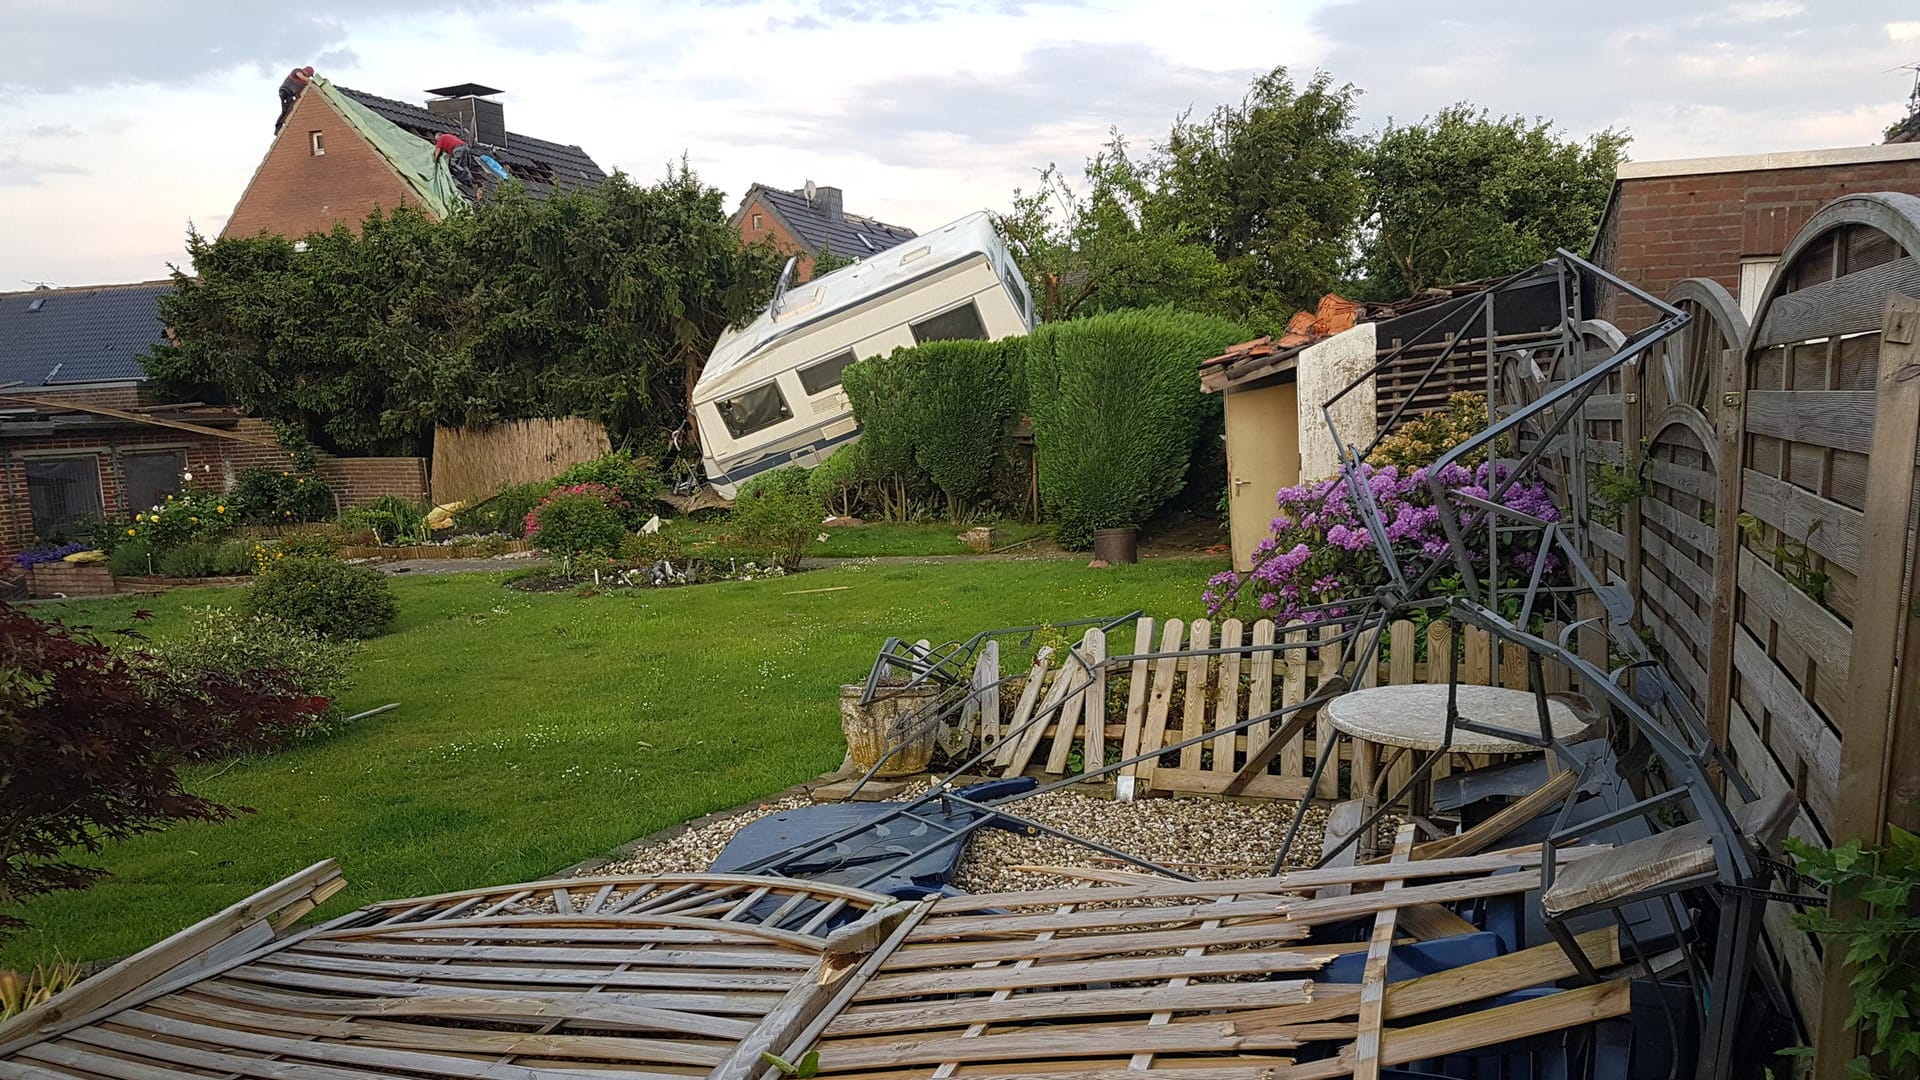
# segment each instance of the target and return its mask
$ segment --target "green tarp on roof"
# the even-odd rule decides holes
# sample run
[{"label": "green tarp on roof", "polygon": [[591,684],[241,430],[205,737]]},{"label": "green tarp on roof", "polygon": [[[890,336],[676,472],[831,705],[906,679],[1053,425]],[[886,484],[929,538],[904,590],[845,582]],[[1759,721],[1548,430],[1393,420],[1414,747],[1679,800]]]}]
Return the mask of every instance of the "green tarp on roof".
[{"label": "green tarp on roof", "polygon": [[318,93],[390,163],[426,207],[442,220],[467,204],[451,177],[445,160],[434,161],[432,144],[401,128],[339,91],[326,78],[314,77],[308,89]]}]

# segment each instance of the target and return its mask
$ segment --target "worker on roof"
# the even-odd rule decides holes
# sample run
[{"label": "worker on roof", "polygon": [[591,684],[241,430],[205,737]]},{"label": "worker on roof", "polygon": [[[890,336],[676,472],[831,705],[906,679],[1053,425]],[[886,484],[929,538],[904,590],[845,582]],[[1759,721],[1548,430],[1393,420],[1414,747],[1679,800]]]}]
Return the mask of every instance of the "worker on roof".
[{"label": "worker on roof", "polygon": [[281,110],[274,128],[276,135],[285,122],[300,94],[314,76],[314,67],[310,66],[293,68],[280,85],[278,94],[281,105]]},{"label": "worker on roof", "polygon": [[450,133],[442,133],[434,139],[432,157],[436,163],[443,157],[448,159],[449,172],[464,190],[471,191],[479,180],[474,171],[473,152],[461,138]]}]

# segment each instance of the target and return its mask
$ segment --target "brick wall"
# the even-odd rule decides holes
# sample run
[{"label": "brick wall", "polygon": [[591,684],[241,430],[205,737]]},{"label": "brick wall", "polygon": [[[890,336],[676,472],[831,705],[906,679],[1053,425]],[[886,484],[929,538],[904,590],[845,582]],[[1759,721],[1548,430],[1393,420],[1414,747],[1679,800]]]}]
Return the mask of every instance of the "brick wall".
[{"label": "brick wall", "polygon": [[126,384],[75,388],[52,386],[18,387],[0,393],[17,392],[37,398],[124,409],[132,409],[155,403],[155,397],[148,392],[144,383],[124,383]]},{"label": "brick wall", "polygon": [[[242,472],[257,468],[284,470],[294,467],[286,450],[226,438],[155,428],[138,431],[121,429],[7,441],[0,449],[0,559],[31,547],[35,541],[24,463],[32,458],[52,455],[90,457],[98,470],[102,503],[107,517],[128,517],[138,509],[127,504],[124,461],[129,454],[172,449],[182,454],[192,489],[213,492],[231,490]],[[320,454],[314,470],[334,492],[337,510],[364,505],[385,494],[416,501],[425,500],[428,488],[425,458],[343,458]],[[233,430],[256,438],[272,439],[272,428],[261,420],[243,419]]]},{"label": "brick wall", "polygon": [[[777,216],[756,196],[740,210],[739,229],[743,243],[750,244],[770,240],[776,249],[786,255],[798,255],[795,280],[802,282],[810,280],[815,260],[805,249],[803,244],[784,227]],[[755,214],[760,216],[760,228],[754,228]]]},{"label": "brick wall", "polygon": [[[221,234],[225,236],[249,236],[264,231],[294,238],[329,229],[343,221],[355,227],[373,210],[419,205],[406,184],[353,127],[318,93],[302,94],[241,197]],[[311,151],[311,132],[320,131],[326,153],[316,157]]]},{"label": "brick wall", "polygon": [[[1850,193],[1878,191],[1920,192],[1920,159],[1621,180],[1603,226],[1597,248],[1605,265],[1636,285],[1660,297],[1681,280],[1692,277],[1711,277],[1738,295],[1742,258],[1776,257],[1817,209],[1831,200]],[[1601,313],[1629,330],[1647,322],[1641,305],[1609,297]]]}]

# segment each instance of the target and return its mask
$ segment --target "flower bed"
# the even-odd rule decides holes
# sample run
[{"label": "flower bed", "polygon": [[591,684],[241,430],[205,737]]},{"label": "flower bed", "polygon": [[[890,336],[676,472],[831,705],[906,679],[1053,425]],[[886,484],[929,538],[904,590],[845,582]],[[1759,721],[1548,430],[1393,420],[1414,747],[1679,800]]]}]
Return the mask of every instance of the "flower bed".
[{"label": "flower bed", "polygon": [[482,558],[500,554],[524,553],[531,549],[525,540],[510,540],[491,544],[464,544],[460,543],[389,546],[357,545],[340,547],[339,556],[345,559],[357,559],[370,558],[387,560],[412,559]]}]

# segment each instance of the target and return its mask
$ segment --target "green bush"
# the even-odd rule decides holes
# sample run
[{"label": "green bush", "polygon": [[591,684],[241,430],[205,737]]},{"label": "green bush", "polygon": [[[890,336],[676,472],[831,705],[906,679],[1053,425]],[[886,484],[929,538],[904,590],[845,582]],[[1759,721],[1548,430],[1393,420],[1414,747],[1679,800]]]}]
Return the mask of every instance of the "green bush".
[{"label": "green bush", "polygon": [[909,350],[900,349],[889,355],[864,359],[849,366],[842,372],[842,384],[861,429],[859,462],[863,478],[870,481],[880,516],[890,521],[907,520],[915,488],[925,480],[914,455],[919,422],[914,411],[918,404],[913,395],[908,361],[904,358]]},{"label": "green bush", "polygon": [[328,641],[279,617],[262,613],[249,614],[213,606],[193,612],[185,630],[138,646],[143,661],[175,679],[198,685],[212,678],[276,697],[314,697],[328,699],[329,708],[293,713],[294,726],[271,733],[271,742],[281,745],[322,732],[339,712],[330,705],[349,684],[350,664],[356,647],[350,643]]},{"label": "green bush", "polygon": [[143,538],[125,538],[112,549],[108,557],[108,563],[111,573],[121,577],[150,575],[158,571],[157,563],[153,559],[153,548],[150,542]]},{"label": "green bush", "polygon": [[464,507],[454,514],[455,527],[461,530],[473,532],[498,532],[517,539],[523,537],[526,516],[554,486],[550,480],[507,487],[484,501]]},{"label": "green bush", "polygon": [[856,442],[841,447],[808,473],[809,493],[830,512],[838,516],[853,516],[855,500],[864,481],[862,453],[864,442]]},{"label": "green bush", "polygon": [[323,481],[309,474],[249,468],[239,474],[232,494],[233,508],[247,522],[257,524],[291,524],[325,520],[335,512],[332,493]]},{"label": "green bush", "polygon": [[553,480],[549,488],[587,483],[603,484],[615,490],[627,504],[622,513],[623,524],[630,528],[637,527],[652,515],[664,489],[655,462],[649,457],[636,455],[626,450],[617,450],[596,459],[573,465]]},{"label": "green bush", "polygon": [[158,554],[188,543],[215,541],[238,527],[240,515],[235,505],[230,505],[226,496],[201,492],[183,492],[176,495],[169,495],[157,511],[136,512],[133,522],[124,531],[128,539],[145,539]]},{"label": "green bush", "polygon": [[166,551],[159,558],[156,564],[162,574],[170,577],[195,578],[210,576],[214,572],[218,545],[205,542],[194,541],[181,544]]},{"label": "green bush", "polygon": [[543,500],[532,513],[536,524],[526,530],[533,546],[548,553],[569,556],[591,554],[610,555],[618,551],[626,533],[618,512],[607,500],[594,493],[581,492],[558,494]]},{"label": "green bush", "polygon": [[235,576],[251,574],[256,571],[256,558],[254,552],[255,543],[248,541],[229,541],[222,544],[215,550],[213,560],[213,573],[224,576]]},{"label": "green bush", "polygon": [[1220,319],[1161,308],[1113,313],[1043,326],[1029,341],[1027,377],[1043,497],[1064,547],[1085,547],[1095,529],[1140,526],[1181,489],[1206,405],[1195,370],[1199,362],[1252,335],[1247,329]]},{"label": "green bush", "polygon": [[993,473],[1010,444],[1019,401],[1014,382],[1024,368],[1024,341],[1016,338],[999,341],[946,341],[930,343],[905,352],[909,390],[914,403],[910,413],[915,428],[914,460],[946,497],[949,520],[962,521],[968,509],[989,493]]},{"label": "green bush", "polygon": [[740,488],[734,504],[731,521],[742,542],[769,562],[786,570],[796,569],[818,533],[824,513],[824,506],[811,492],[807,470],[797,466],[788,466],[755,477]]},{"label": "green bush", "polygon": [[386,577],[373,567],[350,565],[337,559],[308,556],[280,558],[249,590],[250,611],[277,616],[299,627],[331,639],[367,638],[379,635],[390,627],[397,613],[397,603]]},{"label": "green bush", "polygon": [[380,544],[408,544],[425,542],[430,534],[426,524],[426,509],[396,496],[380,496],[368,505],[347,510],[340,514],[335,522],[340,528],[351,531],[362,530],[371,531]]}]

